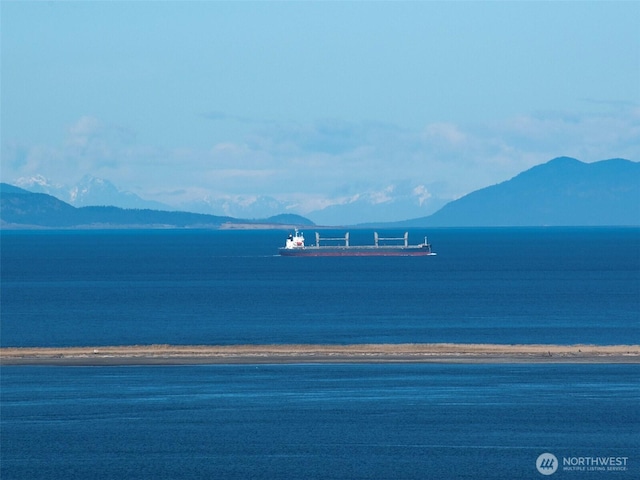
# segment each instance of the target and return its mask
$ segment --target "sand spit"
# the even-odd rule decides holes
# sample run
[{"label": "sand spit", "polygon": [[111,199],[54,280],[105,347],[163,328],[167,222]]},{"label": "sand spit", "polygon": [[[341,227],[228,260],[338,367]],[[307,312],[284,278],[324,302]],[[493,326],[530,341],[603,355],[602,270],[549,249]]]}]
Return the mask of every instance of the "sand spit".
[{"label": "sand spit", "polygon": [[199,346],[165,345],[102,346],[53,348],[0,348],[0,365],[176,365],[199,364],[275,364],[298,363],[640,363],[640,345],[522,345],[437,343],[433,344],[374,344],[328,345],[298,344]]}]

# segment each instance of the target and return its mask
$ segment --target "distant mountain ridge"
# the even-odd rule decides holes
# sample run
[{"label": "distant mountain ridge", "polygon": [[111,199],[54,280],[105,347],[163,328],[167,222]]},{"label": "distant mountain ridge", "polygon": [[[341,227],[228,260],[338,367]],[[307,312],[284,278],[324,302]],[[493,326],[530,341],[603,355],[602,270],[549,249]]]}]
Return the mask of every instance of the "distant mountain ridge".
[{"label": "distant mountain ridge", "polygon": [[[613,159],[590,163],[585,163],[571,157],[559,157],[520,173],[507,181],[472,192],[447,204],[432,215],[398,222],[380,222],[356,225],[380,228],[483,226],[575,226],[640,225],[640,163],[622,159]],[[104,228],[119,227],[195,227],[220,228],[224,225],[285,225],[310,226],[315,225],[310,219],[294,214],[277,215],[258,220],[247,220],[229,216],[147,209],[126,209],[110,206],[89,206],[77,208],[50,195],[32,192],[7,184],[0,184],[1,203],[0,226],[18,228],[26,227],[68,228],[99,225]]]},{"label": "distant mountain ridge", "polygon": [[640,163],[622,159],[613,159],[590,163],[585,163],[571,157],[559,157],[521,173],[510,180],[475,191],[449,203],[430,216],[394,223],[398,226],[569,226],[640,225]]},{"label": "distant mountain ridge", "polygon": [[[46,193],[76,207],[93,206],[113,206],[130,209],[147,209],[191,212],[212,215],[239,218],[267,218],[285,212],[296,212],[301,214],[299,201],[294,200],[284,200],[268,195],[245,194],[241,195],[202,192],[189,200],[175,198],[171,205],[143,198],[132,192],[118,187],[108,180],[85,174],[76,184],[60,184],[40,174],[18,178],[11,183],[34,193]],[[345,197],[341,197],[328,200],[329,205],[302,214],[313,219],[316,223],[328,225],[360,223],[364,221],[392,221],[397,219],[397,212],[404,211],[405,218],[433,213],[448,200],[433,197],[423,185],[407,184],[389,185],[382,189],[361,192]]]},{"label": "distant mountain ridge", "polygon": [[15,185],[33,193],[46,193],[75,207],[92,206],[115,206],[125,208],[167,210],[175,210],[170,207],[159,202],[146,200],[131,192],[120,189],[107,180],[89,175],[84,175],[79,182],[71,186],[58,184],[53,182],[41,175],[36,175],[31,177],[22,177],[15,180]]},{"label": "distant mountain ridge", "polygon": [[281,215],[259,220],[249,220],[230,217],[193,213],[145,209],[126,209],[110,206],[90,206],[77,208],[50,195],[42,193],[34,193],[12,185],[0,183],[0,223],[3,227],[24,228],[34,227],[55,228],[78,228],[82,227],[105,228],[143,228],[156,227],[179,228],[220,228],[226,225],[314,225],[307,219],[297,215]]}]

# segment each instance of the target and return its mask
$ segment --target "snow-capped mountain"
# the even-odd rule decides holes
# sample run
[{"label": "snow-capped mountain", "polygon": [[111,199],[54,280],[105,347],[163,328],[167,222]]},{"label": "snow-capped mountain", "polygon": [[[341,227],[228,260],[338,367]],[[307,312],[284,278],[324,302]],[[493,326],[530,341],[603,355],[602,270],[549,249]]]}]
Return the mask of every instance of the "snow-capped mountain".
[{"label": "snow-capped mountain", "polygon": [[59,199],[69,203],[69,199],[68,188],[61,184],[54,183],[42,175],[36,175],[31,177],[21,177],[12,182],[14,185],[32,192],[39,193],[45,193],[54,196]]},{"label": "snow-capped mountain", "polygon": [[86,175],[75,185],[64,185],[53,182],[41,175],[30,177],[22,177],[13,182],[17,186],[36,193],[45,193],[53,196],[76,207],[89,206],[115,206],[123,208],[155,209],[172,210],[169,206],[158,202],[145,200],[131,192],[120,189],[107,180]]},{"label": "snow-capped mountain", "polygon": [[432,197],[423,186],[404,189],[394,186],[390,186],[380,191],[361,193],[348,198],[335,199],[332,204],[324,208],[311,211],[295,204],[282,201],[270,196],[226,196],[218,197],[208,196],[200,200],[178,205],[179,210],[218,215],[223,215],[239,218],[265,218],[287,212],[303,215],[319,225],[351,225],[372,222],[386,222],[402,220],[431,214],[446,203],[446,201]]},{"label": "snow-capped mountain", "polygon": [[246,219],[262,219],[286,213],[303,215],[319,225],[352,225],[377,222],[390,222],[426,216],[434,212],[447,202],[432,196],[424,186],[393,185],[377,190],[356,194],[346,198],[325,199],[324,203],[330,205],[324,208],[314,210],[304,206],[265,195],[205,195],[200,199],[169,205],[154,201],[146,200],[131,192],[119,188],[108,180],[86,175],[74,185],[64,185],[53,182],[41,175],[19,178],[13,184],[32,192],[49,194],[76,207],[89,206],[115,206],[123,208],[130,208],[164,210],[174,210]]},{"label": "snow-capped mountain", "polygon": [[434,212],[444,205],[447,201],[439,198],[435,198],[429,194],[425,187],[421,186],[404,189],[394,186],[390,186],[380,191],[374,191],[356,195],[321,210],[310,212],[305,215],[317,224],[324,225],[354,225],[381,222],[391,222],[428,215]]},{"label": "snow-capped mountain", "polygon": [[236,218],[252,219],[265,218],[286,213],[299,213],[292,210],[290,204],[280,201],[273,197],[267,196],[256,196],[238,195],[234,196],[226,195],[218,197],[209,195],[199,200],[181,204],[178,209],[199,213],[228,216]]}]

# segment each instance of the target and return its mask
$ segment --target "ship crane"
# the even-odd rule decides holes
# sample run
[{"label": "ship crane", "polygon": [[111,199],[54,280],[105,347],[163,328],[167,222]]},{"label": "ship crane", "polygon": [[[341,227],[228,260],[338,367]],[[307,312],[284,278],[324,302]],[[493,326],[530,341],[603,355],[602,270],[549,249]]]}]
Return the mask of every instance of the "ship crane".
[{"label": "ship crane", "polygon": [[404,236],[402,237],[380,237],[377,232],[374,232],[374,243],[377,248],[379,245],[379,241],[404,241],[404,246],[408,248],[408,232],[405,232]]},{"label": "ship crane", "polygon": [[316,233],[316,246],[320,246],[320,241],[336,241],[343,242],[345,243],[345,247],[349,247],[349,232],[346,232],[344,237],[325,237],[321,238],[319,233],[317,231]]}]

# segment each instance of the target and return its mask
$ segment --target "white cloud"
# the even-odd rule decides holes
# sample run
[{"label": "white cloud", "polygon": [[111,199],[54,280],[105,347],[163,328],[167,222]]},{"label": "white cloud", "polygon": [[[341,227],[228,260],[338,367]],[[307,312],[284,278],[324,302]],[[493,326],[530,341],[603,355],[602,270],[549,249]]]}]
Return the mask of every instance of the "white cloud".
[{"label": "white cloud", "polygon": [[413,194],[418,198],[419,204],[420,205],[422,206],[428,199],[432,197],[431,193],[428,190],[424,185],[417,185],[412,191]]},{"label": "white cloud", "polygon": [[254,178],[258,178],[260,179],[273,176],[276,173],[272,170],[240,169],[222,169],[220,170],[215,170],[209,173],[210,176],[227,181],[233,179],[238,179],[245,180]]},{"label": "white cloud", "polygon": [[86,147],[89,143],[91,138],[96,136],[102,128],[102,123],[97,118],[89,116],[85,116],[80,118],[77,122],[68,128],[68,145],[75,147]]},{"label": "white cloud", "polygon": [[117,151],[132,144],[135,140],[135,133],[129,129],[116,125],[108,124],[93,116],[83,116],[76,122],[68,127],[67,132],[66,146],[77,154],[95,159],[105,159],[112,155]]},{"label": "white cloud", "polygon": [[378,204],[388,202],[393,199],[393,194],[395,189],[395,185],[391,185],[379,191],[375,191],[370,193],[371,204]]},{"label": "white cloud", "polygon": [[243,144],[237,144],[230,142],[224,142],[215,145],[210,152],[215,156],[226,155],[238,156],[245,155],[250,152],[249,147]]},{"label": "white cloud", "polygon": [[460,130],[459,126],[451,123],[442,123],[433,123],[428,125],[424,130],[424,137],[425,141],[443,142],[454,147],[460,147],[467,141],[467,135]]},{"label": "white cloud", "polygon": [[624,105],[615,110],[579,115],[561,112],[550,112],[533,115],[523,115],[506,120],[501,126],[505,137],[509,142],[527,150],[549,152],[564,148],[569,154],[588,162],[615,157],[624,157],[637,160],[640,148],[640,108]]}]

